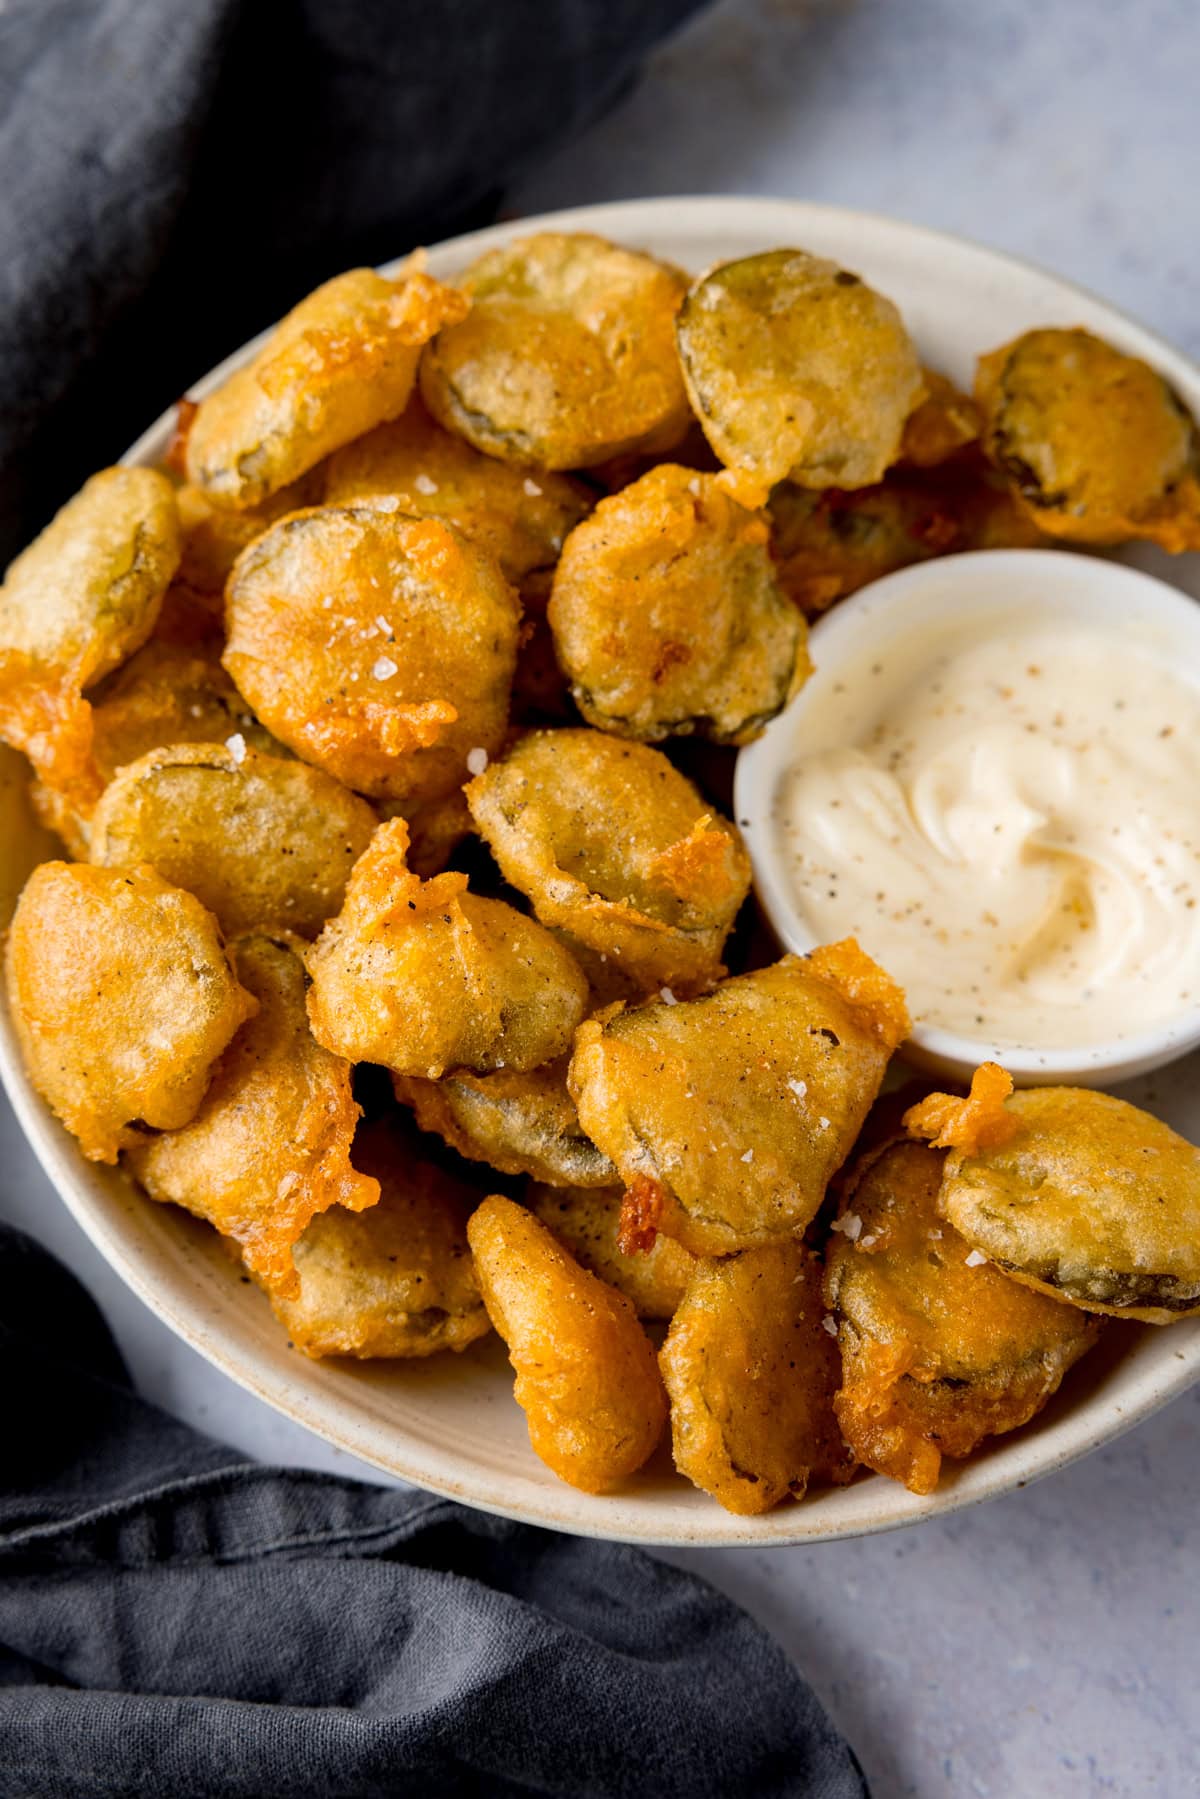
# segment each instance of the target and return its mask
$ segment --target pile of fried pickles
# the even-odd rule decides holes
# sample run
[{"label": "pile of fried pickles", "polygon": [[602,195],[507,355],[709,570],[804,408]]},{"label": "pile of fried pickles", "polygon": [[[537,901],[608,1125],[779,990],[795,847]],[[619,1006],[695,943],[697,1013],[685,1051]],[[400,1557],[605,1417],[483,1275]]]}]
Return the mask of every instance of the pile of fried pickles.
[{"label": "pile of fried pickles", "polygon": [[200,402],[182,401],[166,468],[114,467],[95,475],[11,567],[0,595],[0,735],[32,764],[34,807],[65,848],[31,873],[5,940],[7,996],[31,1080],[90,1159],[124,1165],[151,1199],[183,1206],[220,1232],[307,1355],[394,1358],[464,1350],[494,1328],[507,1345],[534,1450],[561,1479],[592,1493],[627,1483],[669,1431],[677,1470],[731,1511],[751,1515],[868,1467],[929,1494],[942,1464],[1031,1419],[1113,1316],[1162,1324],[1200,1309],[1200,1156],[1161,1123],[1118,1099],[1061,1087],[1014,1093],[1003,1069],[985,1063],[969,1092],[878,1097],[910,1024],[902,991],[851,939],[781,960],[745,913],[749,858],[722,805],[734,747],[752,740],[807,679],[806,620],[878,575],[946,551],[1057,542],[1200,548],[1197,426],[1159,374],[1082,329],[1037,329],[981,358],[973,397],[922,364],[896,307],[856,275],[796,248],[730,261],[700,277],[588,234],[537,233],[489,251],[447,286],[416,255],[394,280],[357,268],[304,298],[248,364]]}]

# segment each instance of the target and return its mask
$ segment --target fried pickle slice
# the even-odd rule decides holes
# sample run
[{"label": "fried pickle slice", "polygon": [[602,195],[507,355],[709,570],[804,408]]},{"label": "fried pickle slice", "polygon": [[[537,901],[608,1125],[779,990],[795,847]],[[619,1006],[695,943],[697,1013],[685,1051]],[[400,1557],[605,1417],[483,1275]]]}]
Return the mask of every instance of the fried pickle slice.
[{"label": "fried pickle slice", "polygon": [[660,1228],[698,1255],[722,1255],[774,1241],[804,1228],[818,1210],[831,1177],[846,1159],[882,1081],[888,1061],[910,1029],[900,988],[850,940],[724,981],[706,995],[681,1003],[655,1002],[581,1025],[568,1079],[584,1130],[612,1160],[630,1193],[628,1238],[644,1240]]},{"label": "fried pickle slice", "polygon": [[569,1054],[524,1073],[506,1069],[480,1076],[462,1069],[435,1082],[394,1076],[396,1097],[413,1108],[420,1129],[437,1134],[466,1159],[481,1161],[506,1174],[523,1174],[552,1185],[593,1189],[612,1184],[617,1178],[612,1164],[584,1134],[566,1084]]},{"label": "fried pickle slice", "polygon": [[630,1301],[640,1319],[669,1320],[678,1308],[695,1265],[695,1258],[673,1239],[660,1234],[649,1250],[627,1253],[621,1249],[619,1239],[624,1190],[618,1185],[599,1188],[553,1185],[531,1181],[525,1200],[531,1210],[583,1267],[598,1276]]},{"label": "fried pickle slice", "polygon": [[632,990],[648,991],[666,984],[684,991],[717,979],[723,945],[750,884],[749,859],[734,827],[709,809],[697,790],[658,750],[591,730],[565,729],[530,733],[467,785],[466,796],[473,818],[508,880],[529,898],[540,921],[622,972]]},{"label": "fried pickle slice", "polygon": [[800,1240],[786,1240],[721,1258],[697,1261],[658,1358],[669,1398],[674,1459],[677,1469],[729,1512],[749,1516],[768,1512],[787,1497],[802,1498],[810,1482],[846,1484],[853,1472],[856,1460],[845,1444],[833,1408],[841,1368],[836,1346],[824,1329],[820,1258]]},{"label": "fried pickle slice", "polygon": [[239,979],[258,1003],[256,1015],[243,1025],[218,1063],[201,1106],[189,1124],[127,1147],[127,1163],[151,1198],[183,1206],[238,1244],[248,1270],[272,1293],[296,1293],[298,1283],[292,1249],[316,1214],[335,1204],[357,1212],[378,1202],[379,1181],[351,1166],[350,1154],[360,1110],[352,1097],[350,1065],[314,1042],[305,1019],[304,942],[287,934],[254,934],[239,938],[231,948]]},{"label": "fried pickle slice", "polygon": [[917,354],[896,307],[857,276],[802,250],[778,249],[719,265],[692,284],[679,314],[677,337],[689,399],[715,452],[730,472],[730,488],[746,505],[762,506],[772,485],[785,478],[811,488],[858,488],[877,482],[901,453],[905,422],[926,393]]},{"label": "fried pickle slice", "polygon": [[283,320],[251,362],[200,403],[188,425],[182,455],[187,478],[219,503],[235,508],[255,507],[304,475],[330,453],[403,411],[413,390],[421,349],[443,325],[464,317],[467,308],[462,296],[411,264],[396,281],[367,268],[353,269],[328,281],[302,300]]},{"label": "fried pickle slice", "polygon": [[117,467],[94,475],[30,546],[11,563],[0,591],[0,738],[26,753],[40,777],[62,791],[75,786],[93,799],[98,791],[88,772],[92,714],[84,693],[135,651],[149,636],[180,557],[179,526],[173,489],[164,474],[150,469]]},{"label": "fried pickle slice", "polygon": [[495,458],[554,470],[585,468],[637,449],[666,450],[685,433],[690,418],[674,345],[675,316],[686,289],[686,278],[670,266],[592,235],[542,232],[488,251],[459,280],[472,305],[467,317],[442,329],[421,360],[421,392],[429,409],[444,427]]},{"label": "fried pickle slice", "polygon": [[416,398],[399,417],[339,451],[327,465],[324,499],[330,504],[388,504],[408,515],[438,518],[493,555],[506,579],[518,588],[535,572],[553,568],[567,535],[589,512],[594,498],[587,487],[563,474],[519,467],[479,452],[462,437],[443,429]]},{"label": "fried pickle slice", "polygon": [[309,1357],[418,1358],[447,1350],[461,1352],[490,1330],[467,1242],[466,1222],[477,1194],[419,1153],[390,1119],[361,1124],[352,1144],[356,1167],[380,1185],[379,1202],[357,1213],[335,1204],[313,1218],[292,1248],[299,1289],[291,1294],[271,1294],[272,1307],[294,1345]]},{"label": "fried pickle slice", "polygon": [[1101,1326],[1086,1314],[1030,1290],[985,1263],[937,1210],[945,1156],[922,1143],[893,1140],[865,1156],[851,1173],[826,1255],[825,1301],[837,1318],[844,1377],[835,1404],[842,1431],[860,1462],[923,1495],[936,1490],[943,1456],[961,1460],[987,1437],[1016,1429],[1033,1417],[1058,1388],[1065,1373],[1095,1341]]},{"label": "fried pickle slice", "polygon": [[799,689],[811,670],[804,622],[775,579],[766,518],[739,505],[721,489],[718,477],[663,463],[601,504],[568,538],[554,577],[548,616],[559,661],[571,680],[573,696],[587,722],[616,734],[649,742],[696,731],[722,744],[751,742]]},{"label": "fried pickle slice", "polygon": [[424,882],[407,867],[408,828],[401,818],[380,825],[350,877],[342,910],[329,922],[308,955],[310,1021],[317,1040],[350,1060],[380,1063],[397,1073],[437,1080],[447,1069],[470,1068],[480,1072],[533,1069],[565,1052],[587,1004],[587,982],[570,953],[543,928],[502,901],[470,894],[465,874],[446,872]]},{"label": "fried pickle slice", "polygon": [[658,1443],[668,1408],[653,1349],[629,1300],[597,1276],[586,1271],[530,1212],[509,1199],[493,1196],[484,1200],[468,1223],[468,1237],[488,1314],[508,1349],[516,1375],[515,1398],[526,1413],[531,1444],[536,1454],[565,1482],[586,1492],[602,1492],[613,1488],[642,1466]]},{"label": "fried pickle slice", "polygon": [[324,496],[325,474],[319,467],[265,499],[261,504],[237,511],[215,502],[205,490],[188,482],[175,491],[181,527],[181,556],[178,581],[196,596],[222,595],[238,556],[273,523],[293,512],[319,504]]},{"label": "fried pickle slice", "polygon": [[232,937],[257,927],[279,925],[311,939],[340,908],[350,871],[367,846],[378,821],[371,806],[327,774],[298,761],[261,755],[236,732],[224,743],[184,743],[153,750],[119,772],[106,789],[91,820],[89,860],[98,866],[123,867],[149,862],[170,882],[196,895]]},{"label": "fried pickle slice", "polygon": [[214,1064],[239,1027],[257,1011],[256,1000],[234,974],[215,920],[195,897],[168,884],[149,866],[117,871],[52,861],[35,867],[18,901],[4,950],[8,1002],[29,1078],[91,1160],[114,1163],[121,1149],[138,1144],[147,1130],[171,1130],[186,1125],[201,1105]]},{"label": "fried pickle slice", "polygon": [[938,467],[979,441],[983,426],[982,410],[972,397],[962,392],[941,372],[926,367],[921,370],[926,396],[904,422],[901,449],[901,461],[913,468],[928,469]]},{"label": "fried pickle slice", "polygon": [[936,1093],[905,1115],[908,1131],[949,1149],[938,1208],[972,1248],[1013,1279],[1083,1309],[1162,1325],[1200,1311],[1200,1151],[1156,1118],[1123,1100],[1093,1090],[1047,1086],[1013,1094],[1009,1076],[992,1063],[977,1069],[967,1101]]},{"label": "fried pickle slice", "polygon": [[247,746],[278,757],[289,754],[254,718],[211,649],[159,641],[155,635],[98,689],[92,698],[92,729],[88,781],[68,794],[35,781],[32,791],[34,806],[43,823],[57,832],[75,858],[86,860],[95,800],[119,770],[151,751],[182,743],[223,743],[238,734]]},{"label": "fried pickle slice", "polygon": [[975,393],[985,417],[984,448],[1038,526],[1051,536],[1085,544],[1106,545],[1143,537],[1173,552],[1200,548],[1200,442],[1193,417],[1165,380],[1148,365],[1083,330],[1038,329],[1027,333],[979,360]]},{"label": "fried pickle slice", "polygon": [[784,481],[773,490],[768,505],[777,578],[782,589],[805,614],[812,617],[871,581],[909,565],[946,554],[982,549],[1035,547],[1049,541],[982,457],[972,454],[927,471],[897,466],[879,484],[849,492],[840,489],[812,490]]},{"label": "fried pickle slice", "polygon": [[418,519],[369,507],[321,507],[289,516],[256,539],[238,560],[228,586],[225,667],[259,719],[292,750],[359,792],[415,807],[445,797],[464,782],[470,751],[496,752],[504,735],[520,624],[520,604],[491,558],[437,519]]}]

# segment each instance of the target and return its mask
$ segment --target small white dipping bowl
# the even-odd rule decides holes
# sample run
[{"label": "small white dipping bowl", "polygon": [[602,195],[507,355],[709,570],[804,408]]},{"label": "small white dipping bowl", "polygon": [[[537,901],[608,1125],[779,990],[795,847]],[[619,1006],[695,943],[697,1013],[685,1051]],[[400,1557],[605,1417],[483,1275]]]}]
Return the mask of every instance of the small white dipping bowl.
[{"label": "small white dipping bowl", "polygon": [[[773,929],[786,948],[803,954],[819,942],[789,882],[778,808],[784,783],[794,765],[797,732],[807,707],[836,683],[927,627],[934,633],[950,619],[995,617],[998,628],[1035,600],[1042,616],[1110,623],[1140,649],[1162,656],[1180,675],[1200,681],[1200,603],[1180,590],[1122,563],[1068,550],[998,550],[967,553],[918,564],[866,585],[816,624],[809,640],[815,672],[792,704],[737,759],[734,807],[751,855],[756,892]],[[1050,1084],[1105,1086],[1158,1068],[1200,1045],[1200,1005],[1197,1001],[1164,1025],[1104,1043],[1044,1049],[1001,1046],[916,1020],[905,1054],[912,1061],[962,1080],[985,1059],[1000,1060],[1019,1085]]]}]

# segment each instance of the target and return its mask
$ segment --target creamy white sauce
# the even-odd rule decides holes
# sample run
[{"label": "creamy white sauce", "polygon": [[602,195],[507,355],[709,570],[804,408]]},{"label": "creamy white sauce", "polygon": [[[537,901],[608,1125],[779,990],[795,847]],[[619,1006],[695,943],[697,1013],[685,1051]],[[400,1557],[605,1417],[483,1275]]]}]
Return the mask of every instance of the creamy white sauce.
[{"label": "creamy white sauce", "polygon": [[1129,631],[1112,624],[1047,619],[1026,607],[974,630],[958,621],[938,626],[817,688],[802,711],[794,764],[779,793],[775,816],[782,832],[785,870],[803,914],[820,941],[853,933],[905,988],[914,1019],[1005,1048],[1090,1047],[1164,1026],[1200,999],[1200,687]]}]

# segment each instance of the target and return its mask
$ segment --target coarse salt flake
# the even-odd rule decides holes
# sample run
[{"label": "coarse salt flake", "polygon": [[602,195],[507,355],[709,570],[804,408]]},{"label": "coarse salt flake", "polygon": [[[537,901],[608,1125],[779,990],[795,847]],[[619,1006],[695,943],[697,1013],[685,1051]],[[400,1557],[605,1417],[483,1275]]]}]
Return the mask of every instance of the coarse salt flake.
[{"label": "coarse salt flake", "polygon": [[474,776],[482,775],[488,765],[489,757],[485,747],[474,747],[468,751],[466,762],[467,770]]},{"label": "coarse salt flake", "polygon": [[786,1084],[789,1090],[799,1099],[803,1099],[807,1093],[807,1083],[802,1080],[796,1079],[789,1079]]},{"label": "coarse salt flake", "polygon": [[677,997],[669,986],[663,986],[660,990],[660,996],[663,1002],[668,1005],[674,1005],[678,1003]]},{"label": "coarse salt flake", "polygon": [[985,1255],[977,1249],[972,1249],[965,1258],[965,1265],[972,1267],[978,1267],[986,1264],[987,1259]]},{"label": "coarse salt flake", "polygon": [[821,1130],[827,1130],[830,1125],[829,1117],[823,1116],[818,1117],[818,1125]]},{"label": "coarse salt flake", "polygon": [[381,614],[378,614],[374,621],[379,631],[388,636],[392,635],[392,627],[390,621]]},{"label": "coarse salt flake", "polygon": [[233,734],[225,740],[225,746],[236,764],[241,764],[245,757],[246,747],[244,736],[240,732]]},{"label": "coarse salt flake", "polygon": [[822,1319],[822,1328],[831,1336],[836,1338],[838,1331],[836,1318],[830,1314],[826,1314]]},{"label": "coarse salt flake", "polygon": [[852,1213],[848,1213],[843,1216],[834,1220],[830,1227],[832,1231],[841,1232],[850,1241],[857,1241],[862,1229],[862,1221],[859,1215]]},{"label": "coarse salt flake", "polygon": [[748,1164],[752,1162],[754,1153],[753,1148],[749,1148],[740,1158],[742,1163]]},{"label": "coarse salt flake", "polygon": [[426,473],[422,472],[415,477],[414,484],[417,491],[426,496],[435,494],[438,490],[437,485]]},{"label": "coarse salt flake", "polygon": [[398,672],[398,664],[389,657],[381,656],[375,662],[372,669],[372,675],[379,680],[385,680],[390,678]]},{"label": "coarse salt flake", "polygon": [[531,478],[527,477],[524,481],[524,493],[529,497],[537,497],[541,495],[543,490],[539,484]]}]

